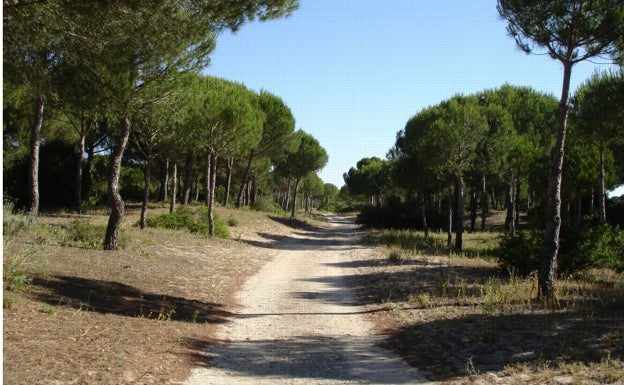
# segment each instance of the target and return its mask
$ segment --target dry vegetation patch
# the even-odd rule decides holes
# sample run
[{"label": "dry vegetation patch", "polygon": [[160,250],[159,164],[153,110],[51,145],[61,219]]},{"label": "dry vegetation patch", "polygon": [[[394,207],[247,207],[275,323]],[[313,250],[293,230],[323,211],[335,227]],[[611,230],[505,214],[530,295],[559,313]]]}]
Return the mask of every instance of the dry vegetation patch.
[{"label": "dry vegetation patch", "polygon": [[[360,289],[361,299],[375,310],[371,312],[380,332],[388,336],[385,346],[396,351],[430,378],[448,384],[476,383],[481,384],[569,383],[586,384],[622,383],[624,376],[624,283],[621,276],[598,271],[587,272],[585,276],[558,281],[558,300],[550,305],[535,302],[536,282],[534,277],[522,278],[500,270],[496,264],[480,258],[423,254],[413,249],[409,250],[380,247],[377,257],[355,267],[351,282]],[[468,239],[468,248],[475,248]]]},{"label": "dry vegetation patch", "polygon": [[[5,283],[3,320],[4,354],[3,371],[6,384],[117,384],[178,383],[186,378],[192,367],[205,363],[202,347],[193,342],[210,340],[215,326],[228,320],[235,305],[233,295],[249,276],[253,274],[271,258],[271,247],[255,248],[250,242],[264,240],[257,231],[280,235],[291,234],[292,228],[258,212],[219,209],[222,218],[235,217],[231,240],[211,239],[184,231],[157,229],[140,230],[135,225],[139,213],[131,208],[122,230],[124,248],[115,252],[95,250],[69,237],[68,227],[79,225],[81,231],[95,228],[97,239],[101,241],[106,217],[104,213],[84,216],[64,215],[42,216],[36,226],[19,230],[5,238],[4,251]],[[149,213],[166,212],[163,208],[153,207]],[[7,287],[7,281],[15,281],[14,287]]]}]

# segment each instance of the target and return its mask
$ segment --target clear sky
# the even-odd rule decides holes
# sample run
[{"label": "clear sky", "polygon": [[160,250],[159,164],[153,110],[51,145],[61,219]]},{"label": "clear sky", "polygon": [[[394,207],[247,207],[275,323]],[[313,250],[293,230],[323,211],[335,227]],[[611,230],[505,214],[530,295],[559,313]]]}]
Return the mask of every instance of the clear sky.
[{"label": "clear sky", "polygon": [[[217,47],[205,73],[239,82],[256,91],[263,89],[281,97],[291,109],[296,120],[296,127],[313,135],[327,151],[330,161],[319,174],[324,181],[340,188],[344,183],[342,176],[362,158],[374,156],[383,158],[394,144],[397,132],[403,128],[408,119],[425,107],[438,103],[458,93],[467,94],[504,85],[530,86],[538,91],[560,96],[562,73],[560,64],[545,55],[527,55],[517,49],[514,41],[506,34],[506,23],[499,18],[495,0],[335,0],[300,0],[300,7],[289,18],[261,23],[256,22],[245,25],[236,34],[224,33],[217,39]],[[573,68],[571,91],[575,90],[596,68],[607,69],[605,65],[582,63]]]}]

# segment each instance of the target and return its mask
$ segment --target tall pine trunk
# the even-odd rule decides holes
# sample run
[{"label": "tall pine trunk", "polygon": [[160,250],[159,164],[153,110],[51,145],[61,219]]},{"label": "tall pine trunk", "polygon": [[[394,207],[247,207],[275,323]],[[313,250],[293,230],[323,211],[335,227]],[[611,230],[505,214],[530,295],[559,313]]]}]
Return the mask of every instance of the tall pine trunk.
[{"label": "tall pine trunk", "polygon": [[192,186],[192,172],[194,161],[194,151],[190,150],[186,158],[184,169],[184,180],[183,185],[184,185],[182,205],[188,205]]},{"label": "tall pine trunk", "polygon": [[452,244],[452,240],[453,220],[453,203],[452,194],[450,193],[449,192],[447,200],[448,204],[448,208],[447,239],[447,248],[450,249]]},{"label": "tall pine trunk", "polygon": [[539,293],[540,297],[550,299],[554,298],[554,282],[558,255],[560,243],[561,217],[561,190],[566,133],[567,129],[568,109],[568,98],[572,67],[573,63],[571,61],[563,62],[564,66],[564,70],[562,90],[558,111],[558,122],[556,142],[549,174],[549,183],[548,192],[546,224],[544,244],[544,253],[542,257],[538,279]]},{"label": "tall pine trunk", "polygon": [[204,203],[208,208],[210,197],[210,184],[211,178],[210,180],[211,172],[211,157],[209,152],[206,153],[205,164],[204,187],[205,192]]},{"label": "tall pine trunk", "polygon": [[144,173],[144,185],[140,218],[140,228],[143,229],[147,226],[146,221],[146,216],[148,205],[149,200],[150,184],[151,175],[152,153],[151,148],[148,150]]},{"label": "tall pine trunk", "polygon": [[427,239],[429,234],[429,230],[427,222],[426,204],[426,200],[424,194],[420,194],[421,196],[420,201],[421,199],[421,211],[422,225],[424,233],[425,239]]},{"label": "tall pine trunk", "polygon": [[168,193],[169,171],[169,163],[170,161],[168,157],[164,160],[164,164],[162,168],[161,182],[160,195],[159,197],[161,202],[163,202],[163,203],[167,201]]},{"label": "tall pine trunk", "polygon": [[116,250],[119,242],[119,231],[124,215],[124,202],[119,192],[119,182],[121,171],[121,165],[122,159],[130,134],[131,126],[129,114],[127,112],[121,121],[121,134],[119,140],[112,154],[111,163],[110,174],[108,182],[108,197],[111,210],[106,231],[103,247],[106,250]]},{"label": "tall pine trunk", "polygon": [[226,181],[225,191],[224,202],[224,207],[228,207],[227,206],[229,202],[229,197],[230,193],[232,176],[234,163],[234,159],[233,157],[226,159],[226,172],[227,170]]},{"label": "tall pine trunk", "polygon": [[481,231],[485,231],[488,211],[488,200],[487,191],[486,178],[485,173],[482,178],[481,201]]},{"label": "tall pine trunk", "polygon": [[464,179],[461,175],[457,177],[456,184],[456,222],[455,226],[456,228],[455,249],[457,252],[461,252],[463,248],[464,216]]},{"label": "tall pine trunk", "polygon": [[76,212],[81,215],[82,211],[82,195],[83,173],[83,169],[84,157],[86,149],[86,134],[87,130],[84,116],[82,116],[81,121],[80,130],[80,134],[78,150],[78,156],[76,162],[76,169],[75,192],[75,201],[74,203]]},{"label": "tall pine trunk", "polygon": [[252,148],[249,155],[245,172],[240,188],[239,193],[237,199],[236,207],[240,209],[243,205],[243,196],[248,185],[251,172],[251,167],[253,159],[254,153],[253,149]]},{"label": "tall pine trunk", "polygon": [[173,161],[172,167],[173,169],[171,179],[171,184],[170,193],[171,191],[170,199],[170,203],[169,212],[172,213],[175,211],[176,202],[177,196],[177,164]]},{"label": "tall pine trunk", "polygon": [[292,218],[294,219],[296,216],[296,209],[297,203],[298,189],[300,181],[300,178],[297,178],[295,183],[294,190],[293,198],[292,202],[291,217]]},{"label": "tall pine trunk", "polygon": [[515,191],[516,185],[515,180],[516,176],[513,171],[509,176],[507,181],[506,204],[505,234],[511,236],[515,235],[516,227],[516,214],[515,210],[517,206],[516,201]]},{"label": "tall pine trunk", "polygon": [[217,161],[218,159],[216,154],[210,154],[210,181],[208,205],[209,232],[209,236],[214,236],[215,232],[214,213],[215,198],[217,165]]},{"label": "tall pine trunk", "polygon": [[605,146],[601,145],[599,148],[600,160],[600,168],[599,172],[600,176],[600,181],[598,202],[599,212],[599,223],[603,224],[607,223],[606,214],[606,205],[605,198],[606,200],[605,177]]},{"label": "tall pine trunk", "polygon": [[43,115],[45,102],[45,98],[41,93],[36,97],[34,112],[34,118],[31,127],[30,139],[29,172],[30,205],[29,210],[29,220],[31,223],[35,222],[38,216],[40,203],[39,182],[39,158],[41,139],[41,131],[43,120]]}]

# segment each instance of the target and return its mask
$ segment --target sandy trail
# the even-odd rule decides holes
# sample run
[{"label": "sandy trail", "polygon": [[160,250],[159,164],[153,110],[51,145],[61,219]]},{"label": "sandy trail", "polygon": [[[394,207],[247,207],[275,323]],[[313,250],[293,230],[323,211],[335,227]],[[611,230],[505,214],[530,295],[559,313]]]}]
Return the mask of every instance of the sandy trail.
[{"label": "sandy trail", "polygon": [[357,304],[354,293],[348,289],[343,276],[354,272],[345,270],[355,262],[370,258],[371,250],[357,245],[357,228],[352,222],[336,216],[329,216],[331,228],[315,232],[296,231],[292,237],[274,237],[264,234],[268,242],[257,242],[257,246],[274,248],[276,257],[247,282],[238,296],[242,309],[232,321],[222,326],[218,332],[218,343],[205,347],[212,360],[206,367],[195,368],[185,385],[278,384],[422,384],[427,383],[419,373],[391,352],[377,346],[378,338],[371,333],[372,324],[365,319],[366,308]]}]

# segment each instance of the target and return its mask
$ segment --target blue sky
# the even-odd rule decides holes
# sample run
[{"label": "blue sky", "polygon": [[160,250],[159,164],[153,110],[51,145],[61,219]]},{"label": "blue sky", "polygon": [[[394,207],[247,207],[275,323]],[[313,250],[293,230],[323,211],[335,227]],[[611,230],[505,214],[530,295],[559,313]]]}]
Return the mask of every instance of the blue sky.
[{"label": "blue sky", "polygon": [[[517,49],[514,41],[506,33],[506,23],[498,18],[495,0],[460,1],[414,0],[300,0],[300,8],[288,18],[261,23],[256,22],[245,25],[237,34],[225,33],[217,39],[217,47],[205,73],[239,82],[256,91],[263,89],[281,97],[294,113],[297,128],[312,134],[328,152],[329,162],[319,174],[323,180],[341,187],[344,183],[342,176],[363,157],[377,156],[382,158],[393,145],[398,131],[402,129],[409,118],[425,107],[435,104],[458,93],[469,94],[485,89],[498,87],[506,83],[533,88],[560,97],[562,71],[560,64],[545,55],[527,55]],[[606,65],[582,63],[574,67],[571,90],[576,89],[596,68],[607,69]]]}]

